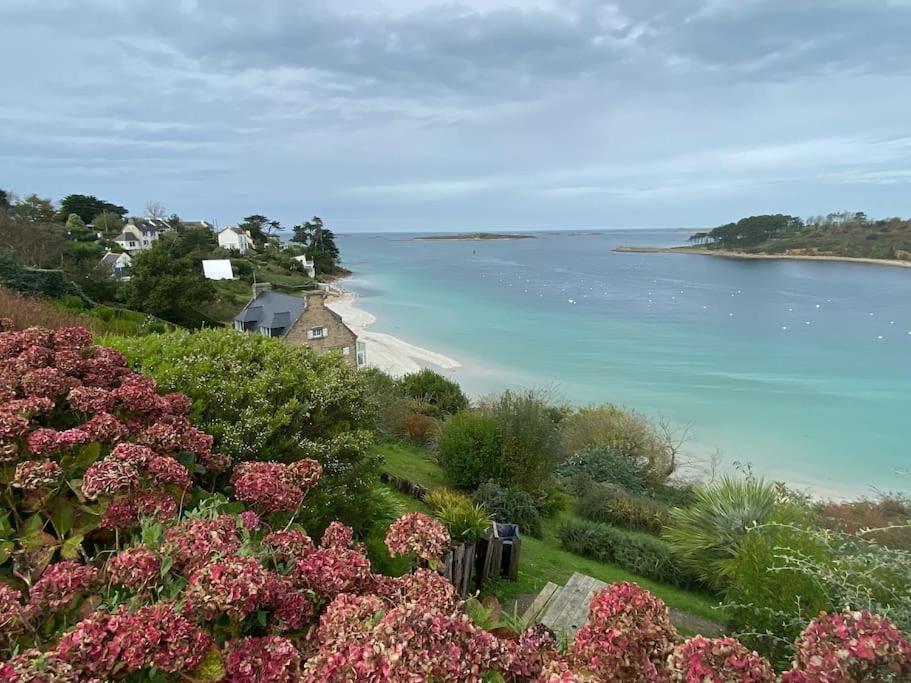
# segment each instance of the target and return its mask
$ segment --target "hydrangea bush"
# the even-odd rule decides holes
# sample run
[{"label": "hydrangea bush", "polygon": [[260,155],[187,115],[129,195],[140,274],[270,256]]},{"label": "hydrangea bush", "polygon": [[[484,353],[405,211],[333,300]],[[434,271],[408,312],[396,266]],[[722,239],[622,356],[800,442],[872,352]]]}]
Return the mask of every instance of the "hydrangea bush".
[{"label": "hydrangea bush", "polygon": [[[322,485],[320,464],[314,461],[240,463],[231,471],[234,498],[204,492],[212,474],[230,465],[211,450],[211,440],[186,422],[188,403],[182,396],[158,396],[154,384],[128,371],[118,355],[92,347],[84,330],[0,332],[0,451],[3,455],[1,489],[7,505],[0,551],[0,682],[223,681],[235,683],[469,681],[581,683],[600,681],[774,681],[769,664],[732,639],[678,638],[662,601],[634,584],[614,584],[592,599],[589,621],[563,651],[553,633],[539,625],[516,634],[488,631],[472,621],[454,587],[431,568],[419,568],[400,578],[376,574],[350,526],[332,523],[316,544],[295,520],[303,500]],[[911,673],[911,644],[891,623],[864,612],[819,617],[797,641],[798,656],[784,681],[906,680]],[[409,555],[432,567],[450,544],[444,527],[426,516],[410,513],[392,524],[385,541],[391,552]]]}]

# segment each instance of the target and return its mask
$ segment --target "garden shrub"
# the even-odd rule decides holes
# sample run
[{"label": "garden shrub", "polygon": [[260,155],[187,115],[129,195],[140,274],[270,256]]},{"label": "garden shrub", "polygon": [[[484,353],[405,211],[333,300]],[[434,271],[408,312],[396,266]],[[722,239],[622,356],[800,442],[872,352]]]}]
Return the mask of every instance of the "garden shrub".
[{"label": "garden shrub", "polygon": [[429,369],[424,369],[418,372],[404,375],[398,382],[401,392],[407,397],[413,400],[428,404],[433,407],[439,416],[452,415],[467,409],[469,405],[469,401],[457,383]]},{"label": "garden shrub", "polygon": [[486,404],[485,409],[495,422],[500,445],[500,466],[499,481],[508,486],[526,491],[537,496],[542,496],[552,485],[553,472],[558,456],[558,434],[553,410],[541,396],[534,392],[516,392],[506,391]]},{"label": "garden shrub", "polygon": [[603,445],[592,445],[579,450],[556,468],[556,474],[561,477],[570,478],[581,476],[587,477],[598,483],[613,483],[632,493],[643,493],[646,489],[646,483],[648,463],[643,458],[623,453],[611,446]]},{"label": "garden shrub", "polygon": [[510,489],[492,481],[484,484],[478,488],[472,496],[473,500],[494,517],[497,522],[517,524],[521,533],[537,537],[541,537],[542,531],[541,516],[533,498],[527,492],[517,489]]},{"label": "garden shrub", "polygon": [[628,532],[608,525],[582,520],[564,522],[557,531],[563,548],[578,555],[617,565],[647,578],[687,588],[700,585],[699,579],[684,564],[667,543],[650,536]]},{"label": "garden shrub", "polygon": [[401,418],[400,432],[400,436],[413,444],[426,446],[434,442],[439,431],[439,422],[434,418],[421,413],[406,409]]},{"label": "garden shrub", "polygon": [[710,586],[722,591],[731,575],[731,563],[737,552],[739,542],[751,527],[769,520],[779,504],[778,491],[774,485],[752,477],[741,479],[723,477],[720,481],[697,489],[695,502],[686,507],[672,509],[663,537],[674,547],[677,554]]},{"label": "garden shrub", "polygon": [[821,522],[825,527],[835,530],[857,535],[896,549],[911,550],[911,498],[902,494],[887,493],[880,496],[875,500],[863,499],[855,501],[837,502],[830,501],[820,505]]},{"label": "garden shrub", "polygon": [[434,514],[446,527],[453,540],[460,541],[477,542],[491,525],[493,519],[482,506],[474,504],[469,496],[447,488],[438,488],[431,492],[425,497],[424,502],[433,510]]},{"label": "garden shrub", "polygon": [[630,458],[633,462],[646,464],[645,474],[649,485],[658,486],[675,472],[677,452],[681,438],[666,423],[652,421],[645,416],[626,408],[607,404],[579,409],[561,422],[560,429],[561,451],[567,458],[590,446],[600,446],[609,448],[618,454]]},{"label": "garden shrub", "polygon": [[647,497],[633,495],[618,487],[607,484],[592,484],[585,489],[578,498],[577,511],[579,515],[592,521],[601,522],[628,529],[655,534],[659,534],[668,520],[668,507],[664,504]]},{"label": "garden shrub", "polygon": [[322,528],[335,518],[361,528],[369,521],[370,507],[364,505],[367,493],[375,483],[376,458],[370,454],[372,417],[364,385],[357,372],[334,354],[318,355],[306,347],[293,347],[280,340],[220,328],[192,333],[177,333],[136,338],[108,338],[104,342],[124,352],[131,364],[155,379],[164,390],[184,392],[194,401],[190,416],[194,423],[214,436],[217,448],[237,460],[257,459],[291,462],[308,456],[327,464],[324,479],[328,485],[310,495],[300,518],[311,528]]},{"label": "garden shrub", "polygon": [[452,416],[444,422],[441,428],[437,445],[439,463],[451,481],[457,486],[467,489],[474,489],[489,480],[499,480],[501,472],[501,443],[495,419],[487,413],[472,410],[462,412]]}]

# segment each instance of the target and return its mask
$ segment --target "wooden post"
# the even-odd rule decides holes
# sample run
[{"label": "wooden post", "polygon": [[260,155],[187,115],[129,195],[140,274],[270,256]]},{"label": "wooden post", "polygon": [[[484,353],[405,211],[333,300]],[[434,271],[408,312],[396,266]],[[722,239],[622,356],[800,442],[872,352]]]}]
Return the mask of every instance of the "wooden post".
[{"label": "wooden post", "polygon": [[463,565],[463,579],[460,585],[460,592],[463,596],[467,596],[471,590],[471,581],[475,564],[475,555],[476,547],[474,543],[466,543],[464,547],[465,549],[465,555]]},{"label": "wooden post", "polygon": [[519,561],[521,546],[521,537],[517,537],[511,540],[511,550],[507,575],[508,580],[513,581],[517,581]]}]

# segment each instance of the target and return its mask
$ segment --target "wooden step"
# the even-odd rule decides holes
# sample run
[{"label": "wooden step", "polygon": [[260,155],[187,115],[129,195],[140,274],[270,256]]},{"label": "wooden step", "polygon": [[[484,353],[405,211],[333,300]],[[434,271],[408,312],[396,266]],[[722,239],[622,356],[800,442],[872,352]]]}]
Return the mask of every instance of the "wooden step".
[{"label": "wooden step", "polygon": [[560,591],[547,605],[539,620],[555,632],[571,636],[587,622],[590,602],[596,592],[608,586],[604,582],[582,574],[574,573]]},{"label": "wooden step", "polygon": [[558,591],[562,588],[554,583],[548,582],[537,595],[522,617],[523,623],[528,626],[538,623],[540,616],[544,611],[549,603]]}]

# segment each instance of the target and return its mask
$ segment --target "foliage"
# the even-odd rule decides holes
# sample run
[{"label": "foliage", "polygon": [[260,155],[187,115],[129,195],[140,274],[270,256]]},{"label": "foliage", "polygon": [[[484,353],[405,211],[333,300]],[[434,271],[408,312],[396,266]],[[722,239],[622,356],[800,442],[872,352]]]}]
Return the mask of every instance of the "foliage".
[{"label": "foliage", "polygon": [[484,409],[494,420],[500,447],[499,481],[508,486],[526,491],[534,495],[543,495],[551,485],[554,467],[558,458],[558,435],[554,411],[537,392],[515,392],[507,391],[486,402]]},{"label": "foliage", "polygon": [[517,524],[521,533],[537,537],[542,536],[542,523],[540,514],[533,498],[527,493],[519,489],[512,489],[491,481],[480,486],[472,496],[473,500],[485,510],[492,515],[497,522]]},{"label": "foliage", "polygon": [[740,480],[724,476],[719,482],[702,487],[696,491],[696,500],[687,507],[672,509],[664,536],[683,560],[708,585],[718,590],[725,587],[731,576],[731,562],[737,553],[738,545],[751,526],[769,521],[779,501],[776,486],[751,476]]},{"label": "foliage", "polygon": [[367,452],[371,444],[369,429],[371,418],[364,385],[356,372],[335,355],[318,355],[304,347],[290,347],[280,340],[221,329],[129,339],[115,338],[106,341],[125,353],[130,362],[169,391],[181,391],[193,399],[192,419],[214,437],[218,448],[237,460],[261,459],[288,463],[308,456],[326,464],[325,487],[310,494],[299,518],[318,529],[336,518],[359,527],[368,520],[371,512],[364,498],[374,482],[377,461]]},{"label": "foliage", "polygon": [[602,447],[602,451],[591,451],[590,455],[595,461],[593,469],[599,457],[603,459],[605,467],[610,467],[610,451],[615,456],[625,456],[632,462],[623,468],[628,474],[616,475],[635,479],[634,472],[640,472],[649,486],[654,487],[661,485],[673,474],[677,465],[677,452],[684,437],[678,436],[668,424],[662,421],[654,422],[637,412],[609,404],[578,409],[561,422],[560,435],[562,453],[571,458],[584,449],[595,446]]},{"label": "foliage", "polygon": [[0,284],[8,288],[27,294],[40,295],[55,298],[71,295],[81,295],[79,288],[71,282],[63,271],[57,270],[41,270],[24,266],[17,256],[12,251],[0,249]]},{"label": "foliage", "polygon": [[103,200],[91,195],[70,194],[61,200],[58,216],[65,220],[71,214],[76,214],[86,224],[92,221],[94,217],[103,212],[109,212],[122,217],[128,212],[125,208]]},{"label": "foliage", "polygon": [[911,551],[911,499],[906,494],[881,494],[876,500],[863,499],[855,501],[829,502],[821,504],[819,511],[822,525],[831,529],[857,535],[889,547]]},{"label": "foliage", "polygon": [[425,499],[425,503],[433,510],[434,514],[446,527],[451,537],[457,542],[462,541],[477,542],[490,527],[492,522],[491,517],[482,506],[473,504],[471,499],[467,496],[449,489],[442,488],[432,491]]},{"label": "foliage", "polygon": [[628,529],[659,535],[668,520],[668,509],[666,505],[646,496],[630,494],[623,489],[614,485],[593,483],[583,487],[579,494],[577,509],[579,515],[592,521],[602,522]]},{"label": "foliage", "polygon": [[585,447],[575,453],[557,467],[556,472],[559,477],[570,478],[582,475],[597,483],[613,483],[630,492],[639,493],[645,492],[648,464],[643,458],[622,453],[612,446],[602,444]]},{"label": "foliage", "polygon": [[50,199],[42,198],[33,193],[18,201],[14,204],[13,209],[18,217],[30,223],[49,223],[54,220],[56,212],[53,203]]},{"label": "foliage", "polygon": [[424,369],[418,372],[404,375],[398,382],[401,391],[406,397],[433,406],[440,415],[452,415],[468,408],[468,400],[457,383],[429,369]]},{"label": "foliage", "polygon": [[727,604],[741,638],[768,652],[779,663],[791,658],[791,641],[807,620],[821,610],[834,611],[844,609],[872,611],[889,618],[902,630],[911,632],[911,558],[906,551],[892,549],[855,535],[819,529],[807,517],[794,523],[792,514],[778,513],[770,523],[751,530],[743,541],[733,564],[732,581],[727,593]]},{"label": "foliage", "polygon": [[491,414],[479,411],[464,411],[454,415],[444,422],[441,428],[437,444],[438,457],[440,465],[455,485],[468,489],[474,489],[489,480],[499,480],[501,473],[501,440],[496,420]]},{"label": "foliage", "polygon": [[580,520],[564,522],[557,532],[564,549],[579,555],[618,565],[636,574],[658,581],[686,588],[700,585],[699,578],[692,573],[668,544],[654,537],[633,533],[604,524]]},{"label": "foliage", "polygon": [[398,427],[398,435],[410,442],[419,445],[429,445],[435,440],[439,431],[439,421],[431,417],[410,409],[406,406],[402,406],[404,409],[401,414],[401,420]]},{"label": "foliage", "polygon": [[311,257],[314,263],[315,269],[318,274],[334,274],[344,270],[340,267],[340,258],[339,251],[335,243],[333,231],[326,227],[320,217],[314,216],[313,218],[293,227],[293,234],[290,241],[304,245],[306,254]]},{"label": "foliage", "polygon": [[84,231],[86,228],[86,223],[82,220],[78,214],[72,213],[67,218],[65,226],[67,230],[73,232]]},{"label": "foliage", "polygon": [[691,243],[708,248],[731,249],[752,253],[808,255],[824,255],[881,259],[911,260],[911,221],[899,218],[890,218],[883,220],[871,220],[864,213],[838,212],[809,218],[805,222],[790,216],[754,216],[704,232],[695,233],[690,239]]},{"label": "foliage", "polygon": [[214,290],[210,281],[206,280],[189,259],[174,257],[159,239],[149,248],[136,255],[133,259],[131,269],[131,278],[126,287],[126,301],[131,308],[157,316],[178,324],[196,326],[199,320],[198,307],[213,298]]}]

